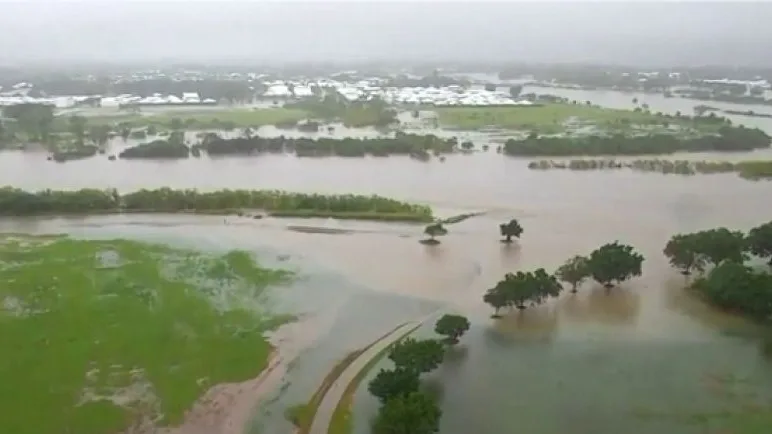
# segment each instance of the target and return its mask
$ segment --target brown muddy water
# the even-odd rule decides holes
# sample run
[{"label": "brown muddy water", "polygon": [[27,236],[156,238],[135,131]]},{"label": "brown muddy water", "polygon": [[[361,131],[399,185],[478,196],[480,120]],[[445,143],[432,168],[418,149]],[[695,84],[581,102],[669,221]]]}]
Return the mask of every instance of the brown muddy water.
[{"label": "brown muddy water", "polygon": [[[441,433],[607,434],[718,433],[736,412],[772,407],[772,361],[764,330],[714,311],[683,292],[684,277],[670,269],[661,252],[671,234],[720,226],[746,229],[772,219],[772,183],[743,181],[732,174],[684,177],[628,172],[529,171],[525,160],[502,157],[494,152],[451,156],[445,161],[417,162],[407,158],[303,159],[285,156],[185,160],[172,162],[87,160],[56,164],[29,153],[0,153],[0,184],[30,189],[52,188],[113,187],[122,191],[165,186],[176,188],[248,188],[347,193],[374,193],[431,204],[440,216],[483,210],[487,214],[453,225],[438,247],[421,246],[421,226],[328,220],[290,220],[181,216],[106,216],[86,218],[0,220],[0,231],[39,233],[64,232],[81,237],[124,237],[215,250],[242,248],[254,251],[263,263],[297,269],[300,278],[291,287],[272,292],[275,310],[299,313],[308,326],[280,343],[298,354],[274,395],[256,410],[252,433],[292,432],[282,413],[289,406],[306,400],[336,361],[401,323],[441,308],[462,312],[471,318],[473,327],[449,360],[424,383],[431,392],[438,394],[444,411]],[[493,322],[481,295],[507,272],[544,267],[551,271],[567,258],[616,239],[633,245],[645,254],[644,275],[607,294],[589,283],[575,296],[567,294],[545,306]],[[365,434],[378,406],[362,385],[355,399],[354,433]],[[526,230],[520,243],[509,247],[499,244],[498,224],[514,216]],[[295,226],[328,228],[323,235],[290,229]],[[743,160],[759,154],[732,154]],[[431,326],[419,333],[431,335]],[[697,159],[716,158],[700,154]]]}]

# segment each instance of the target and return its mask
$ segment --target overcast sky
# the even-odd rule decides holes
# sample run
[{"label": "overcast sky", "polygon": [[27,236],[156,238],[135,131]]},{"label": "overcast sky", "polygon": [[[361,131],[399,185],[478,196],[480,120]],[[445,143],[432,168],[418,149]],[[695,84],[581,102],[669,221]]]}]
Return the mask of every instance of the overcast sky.
[{"label": "overcast sky", "polygon": [[76,61],[151,61],[163,59],[205,61],[227,60],[281,61],[434,59],[451,60],[505,60],[531,62],[595,62],[653,65],[729,64],[772,65],[772,2],[538,2],[344,1],[308,1],[222,0],[215,1],[89,0],[0,0],[0,64],[27,60]]}]

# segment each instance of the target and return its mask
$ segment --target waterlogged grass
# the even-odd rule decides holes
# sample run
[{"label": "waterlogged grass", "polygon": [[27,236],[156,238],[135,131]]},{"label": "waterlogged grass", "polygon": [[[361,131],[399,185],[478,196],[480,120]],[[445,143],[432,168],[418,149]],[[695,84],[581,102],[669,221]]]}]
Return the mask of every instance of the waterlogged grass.
[{"label": "waterlogged grass", "polygon": [[552,134],[564,132],[573,123],[575,127],[592,126],[605,131],[623,131],[645,126],[652,126],[664,128],[665,124],[678,124],[684,126],[692,124],[688,119],[665,119],[649,112],[606,108],[579,103],[575,104],[552,103],[531,107],[527,106],[497,107],[444,107],[435,109],[443,126],[467,130],[475,130],[490,126],[513,130],[536,131],[542,134]]},{"label": "waterlogged grass", "polygon": [[205,390],[218,383],[242,381],[256,376],[266,367],[271,349],[262,332],[289,319],[270,315],[261,301],[268,286],[282,283],[290,277],[288,272],[259,268],[247,252],[237,251],[217,256],[124,240],[85,241],[59,237],[3,236],[0,240],[0,346],[4,350],[0,362],[0,401],[3,407],[0,432],[19,434],[102,433],[119,432],[143,419],[163,425],[180,423],[183,414]]}]

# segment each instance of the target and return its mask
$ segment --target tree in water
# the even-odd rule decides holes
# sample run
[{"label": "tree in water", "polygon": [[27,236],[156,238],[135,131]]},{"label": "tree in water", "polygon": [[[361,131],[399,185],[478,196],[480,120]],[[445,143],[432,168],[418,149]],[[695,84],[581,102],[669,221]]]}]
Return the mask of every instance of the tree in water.
[{"label": "tree in water", "polygon": [[445,314],[435,323],[435,332],[446,337],[445,342],[452,345],[459,343],[459,339],[470,327],[470,322],[466,317],[459,315]]},{"label": "tree in water", "polygon": [[446,235],[448,232],[441,223],[434,223],[427,226],[424,231],[424,234],[428,235],[431,238],[422,240],[420,241],[424,244],[435,245],[441,243],[435,237]]},{"label": "tree in water", "polygon": [[770,265],[772,265],[772,221],[761,225],[750,230],[747,238],[747,242],[749,249],[754,255],[767,260]]},{"label": "tree in water", "polygon": [[587,264],[590,274],[596,281],[602,284],[608,289],[612,288],[616,284],[624,281],[634,276],[641,276],[642,270],[643,256],[635,252],[632,246],[621,244],[615,240],[615,242],[606,244],[600,247],[591,253],[588,259]]},{"label": "tree in water", "polygon": [[398,369],[388,370],[381,369],[379,373],[370,382],[368,386],[369,392],[383,402],[418,391],[420,384],[418,373],[406,369],[396,368]]},{"label": "tree in water", "polygon": [[493,318],[500,318],[501,316],[499,313],[501,309],[509,305],[506,295],[499,287],[499,284],[495,287],[490,289],[484,294],[483,299],[484,302],[494,308],[494,313],[490,316]]},{"label": "tree in water", "polygon": [[504,223],[499,225],[501,236],[506,237],[502,242],[508,243],[512,243],[512,237],[520,238],[521,234],[523,233],[523,229],[519,223],[516,219],[511,219],[508,223]]},{"label": "tree in water", "polygon": [[394,344],[389,352],[388,358],[393,361],[397,368],[404,369],[419,374],[432,371],[437,368],[444,358],[445,350],[442,344],[438,341],[433,339],[419,340],[408,337]]},{"label": "tree in water", "polygon": [[488,290],[482,299],[495,308],[494,318],[498,316],[498,312],[501,307],[515,307],[520,310],[526,309],[528,305],[533,306],[540,304],[550,297],[556,297],[563,289],[556,277],[548,274],[544,269],[540,268],[532,272],[507,273],[504,277],[495,287]]},{"label": "tree in water", "polygon": [[724,227],[697,232],[693,234],[694,248],[697,254],[704,255],[706,261],[714,265],[718,265],[725,261],[730,261],[741,263],[747,259],[745,251],[747,247],[745,236],[741,231],[732,231]]},{"label": "tree in water", "polygon": [[693,270],[703,271],[706,261],[706,256],[699,251],[700,234],[679,234],[673,236],[666,245],[663,252],[673,267],[678,268],[683,275],[690,275]]},{"label": "tree in water", "polygon": [[585,279],[589,277],[589,270],[587,264],[588,260],[586,257],[577,255],[568,260],[555,271],[555,276],[561,281],[571,284],[571,293],[576,293],[578,287]]},{"label": "tree in water", "polygon": [[414,392],[407,395],[401,396],[388,400],[381,408],[373,423],[372,434],[431,434],[439,432],[439,424],[442,413],[434,400],[424,393]]}]

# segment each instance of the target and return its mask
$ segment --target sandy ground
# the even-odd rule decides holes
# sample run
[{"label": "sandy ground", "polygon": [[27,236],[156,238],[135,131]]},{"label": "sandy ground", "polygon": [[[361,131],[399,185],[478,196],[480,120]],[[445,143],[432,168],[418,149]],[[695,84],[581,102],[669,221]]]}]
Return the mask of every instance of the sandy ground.
[{"label": "sandy ground", "polygon": [[185,415],[183,424],[177,427],[169,428],[155,429],[151,432],[158,434],[242,434],[250,421],[254,410],[265,395],[275,389],[279,384],[286,371],[286,362],[275,352],[271,355],[268,367],[256,378],[239,383],[222,384],[215,386],[205,393]]},{"label": "sandy ground", "polygon": [[141,422],[122,434],[243,434],[248,427],[261,401],[272,398],[272,393],[281,387],[291,361],[295,359],[301,351],[310,345],[332,325],[337,314],[333,311],[323,316],[311,316],[299,319],[295,322],[284,325],[269,335],[269,341],[276,350],[270,355],[268,365],[259,376],[244,382],[219,384],[208,390],[186,413],[182,424],[175,427],[159,428],[150,421]]}]

